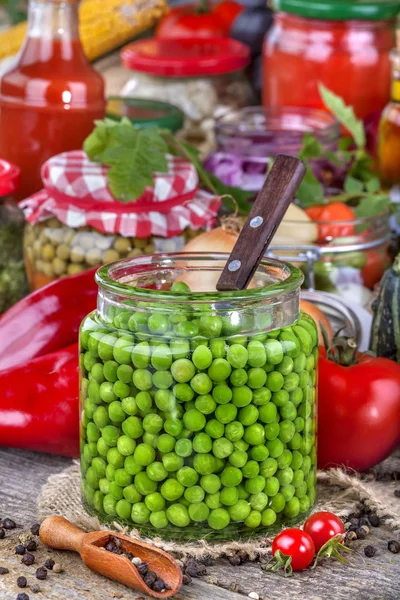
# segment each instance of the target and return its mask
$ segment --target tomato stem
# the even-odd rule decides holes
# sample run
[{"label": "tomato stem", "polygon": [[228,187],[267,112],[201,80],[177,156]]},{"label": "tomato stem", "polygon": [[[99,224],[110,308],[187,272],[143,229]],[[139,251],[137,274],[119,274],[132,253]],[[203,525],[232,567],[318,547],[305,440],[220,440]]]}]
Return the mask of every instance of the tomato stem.
[{"label": "tomato stem", "polygon": [[198,2],[196,10],[196,14],[207,14],[211,12],[211,8],[209,0],[198,0]]},{"label": "tomato stem", "polygon": [[360,354],[358,351],[358,347],[356,342],[353,338],[340,335],[344,328],[340,329],[335,335],[330,343],[327,333],[323,326],[321,324],[321,329],[324,341],[327,357],[331,361],[343,366],[352,366],[358,363],[360,358]]},{"label": "tomato stem", "polygon": [[343,545],[344,534],[338,534],[325,543],[320,549],[316,556],[315,561],[312,567],[313,570],[318,563],[319,560],[323,558],[332,558],[337,560],[343,564],[347,562],[342,554],[354,552],[349,548]]},{"label": "tomato stem", "polygon": [[282,553],[281,550],[277,550],[274,555],[266,565],[262,566],[263,570],[275,572],[279,571],[283,573],[285,577],[290,577],[293,573],[293,569],[291,565],[292,560],[292,556],[288,556]]}]

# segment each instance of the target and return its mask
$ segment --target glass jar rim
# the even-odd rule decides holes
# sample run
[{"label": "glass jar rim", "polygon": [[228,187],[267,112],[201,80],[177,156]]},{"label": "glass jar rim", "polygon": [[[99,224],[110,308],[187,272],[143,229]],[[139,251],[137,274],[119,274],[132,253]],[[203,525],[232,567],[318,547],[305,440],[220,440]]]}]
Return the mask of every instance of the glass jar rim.
[{"label": "glass jar rim", "polygon": [[294,14],[308,18],[316,19],[342,21],[353,20],[368,21],[387,20],[391,20],[396,18],[400,11],[400,6],[398,0],[272,0],[272,8],[279,12]]},{"label": "glass jar rim", "polygon": [[[95,279],[101,290],[129,298],[137,298],[154,302],[181,304],[192,302],[199,304],[206,304],[227,301],[233,302],[252,301],[277,298],[283,295],[299,290],[304,280],[304,276],[300,269],[288,263],[265,257],[261,261],[256,273],[264,273],[270,269],[279,270],[283,275],[282,280],[265,286],[242,290],[228,291],[192,292],[186,293],[150,289],[127,284],[112,278],[113,271],[120,269],[125,279],[134,275],[145,275],[144,266],[148,266],[165,263],[163,266],[168,269],[174,268],[174,262],[183,262],[197,261],[202,262],[205,271],[204,260],[222,261],[225,265],[229,257],[229,253],[218,253],[198,252],[196,253],[161,253],[130,258],[103,266],[95,273]],[[138,272],[132,272],[136,267]],[[175,263],[175,269],[179,268]],[[264,266],[265,271],[261,271]]]},{"label": "glass jar rim", "polygon": [[[390,215],[390,210],[387,208],[382,211],[383,212],[377,214],[364,217],[360,217],[352,219],[330,221],[314,220],[310,220],[310,224],[318,226],[347,225],[362,225],[371,224],[377,221],[385,218],[389,219]],[[285,224],[296,226],[304,226],[305,225],[304,221],[290,220],[286,220]]]},{"label": "glass jar rim", "polygon": [[[215,123],[216,133],[234,137],[245,137],[250,135],[256,138],[260,138],[264,137],[266,133],[278,131],[278,128],[274,129],[263,129],[253,126],[247,126],[246,120],[260,115],[264,120],[265,124],[268,125],[268,119],[273,119],[288,116],[299,117],[305,120],[312,119],[315,124],[319,123],[320,127],[314,129],[310,126],[304,127],[304,133],[310,132],[319,137],[340,137],[340,126],[335,117],[328,112],[323,110],[306,107],[297,107],[285,106],[277,107],[249,106],[233,111],[229,111],[216,118]],[[283,130],[289,132],[298,133],[303,130],[299,128],[292,128],[284,129],[282,126],[279,131]],[[231,121],[228,119],[233,119],[233,115],[237,115],[235,119]]]}]

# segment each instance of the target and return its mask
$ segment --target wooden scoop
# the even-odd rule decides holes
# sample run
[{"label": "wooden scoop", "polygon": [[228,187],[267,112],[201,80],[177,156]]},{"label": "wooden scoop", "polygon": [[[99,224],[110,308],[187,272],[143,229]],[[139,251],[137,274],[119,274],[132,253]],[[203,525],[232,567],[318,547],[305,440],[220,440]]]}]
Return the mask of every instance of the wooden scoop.
[{"label": "wooden scoop", "polygon": [[[176,561],[167,553],[146,543],[134,540],[122,534],[106,531],[86,533],[61,516],[47,517],[40,526],[40,539],[46,546],[58,550],[71,550],[79,553],[84,563],[88,568],[97,573],[159,599],[172,597],[178,592],[182,585],[182,572]],[[164,592],[156,592],[152,590],[145,584],[136,567],[126,556],[116,554],[105,550],[105,546],[112,538],[119,539],[121,550],[131,553],[149,565],[149,570],[154,571],[171,589]]]}]

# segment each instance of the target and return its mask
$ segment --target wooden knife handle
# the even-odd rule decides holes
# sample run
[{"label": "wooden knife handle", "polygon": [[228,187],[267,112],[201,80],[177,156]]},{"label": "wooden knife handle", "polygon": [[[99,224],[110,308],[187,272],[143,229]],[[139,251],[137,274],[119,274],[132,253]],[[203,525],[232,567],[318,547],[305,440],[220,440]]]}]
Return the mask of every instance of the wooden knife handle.
[{"label": "wooden knife handle", "polygon": [[84,536],[87,534],[64,518],[59,516],[53,516],[45,519],[41,524],[39,533],[41,541],[48,547],[59,550],[68,550],[80,552]]}]

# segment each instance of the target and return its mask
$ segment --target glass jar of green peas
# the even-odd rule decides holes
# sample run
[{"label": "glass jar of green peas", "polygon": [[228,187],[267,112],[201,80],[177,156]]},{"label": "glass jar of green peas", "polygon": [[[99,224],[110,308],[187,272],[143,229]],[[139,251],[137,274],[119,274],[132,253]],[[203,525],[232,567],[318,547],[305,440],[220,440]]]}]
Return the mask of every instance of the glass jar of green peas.
[{"label": "glass jar of green peas", "polygon": [[[87,510],[104,521],[120,521],[147,534],[180,539],[230,539],[264,534],[304,519],[314,505],[316,493],[316,419],[318,335],[314,321],[299,310],[299,295],[303,277],[298,268],[268,258],[261,262],[247,291],[215,292],[215,281],[229,257],[223,254],[166,254],[136,257],[100,268],[96,276],[99,287],[98,308],[83,321],[80,334],[81,446],[82,497]],[[195,292],[197,281],[210,292]]]}]

